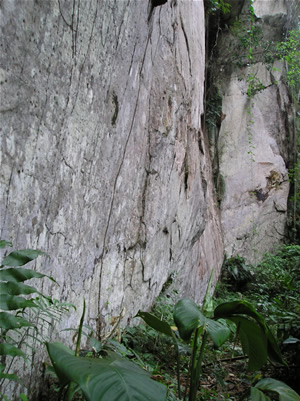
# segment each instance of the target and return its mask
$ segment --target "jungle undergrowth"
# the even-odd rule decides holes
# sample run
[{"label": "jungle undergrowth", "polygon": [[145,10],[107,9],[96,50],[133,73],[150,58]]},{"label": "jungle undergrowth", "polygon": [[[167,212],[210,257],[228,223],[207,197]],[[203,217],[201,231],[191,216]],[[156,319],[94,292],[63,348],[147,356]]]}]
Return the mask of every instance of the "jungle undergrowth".
[{"label": "jungle undergrowth", "polygon": [[[297,357],[299,349],[300,326],[299,311],[300,282],[297,273],[300,266],[300,245],[285,245],[274,254],[267,254],[262,262],[256,266],[248,266],[242,258],[238,256],[227,260],[223,269],[222,280],[218,286],[215,299],[210,298],[210,290],[211,277],[201,310],[191,299],[179,299],[177,291],[168,286],[157,300],[150,314],[142,311],[137,314],[148,324],[124,329],[120,338],[99,340],[92,341],[92,329],[84,323],[84,306],[79,328],[75,356],[72,356],[65,345],[58,343],[47,343],[47,348],[52,361],[60,363],[61,353],[71,360],[70,370],[74,363],[74,357],[79,370],[82,363],[88,364],[93,363],[97,369],[106,362],[102,359],[108,356],[107,370],[112,362],[110,355],[114,354],[113,360],[118,360],[121,368],[127,369],[126,359],[132,361],[149,374],[148,377],[164,384],[168,389],[168,401],[186,399],[185,392],[193,387],[189,376],[193,354],[191,345],[195,346],[199,333],[205,346],[205,353],[199,347],[201,359],[200,381],[192,398],[190,393],[189,399],[194,401],[215,400],[235,401],[246,398],[250,388],[259,391],[254,384],[264,376],[282,379],[293,387],[299,382],[296,369],[299,364]],[[269,364],[264,368],[249,356],[248,368],[255,366],[250,373],[246,368],[244,343],[240,347],[237,337],[242,338],[238,332],[237,318],[244,324],[246,317],[238,317],[239,313],[245,314],[263,324],[262,329],[267,327],[263,321],[263,315],[267,325],[273,328],[290,365],[285,367],[279,354],[280,369]],[[81,334],[87,336],[88,349],[80,349]],[[19,251],[17,255],[35,257],[40,253],[30,250],[30,254],[26,251]],[[70,388],[71,397],[63,398],[70,400],[75,396],[78,400],[83,399]],[[267,337],[272,349],[277,353],[273,340],[266,331]],[[79,385],[85,386],[85,381],[74,376]],[[185,321],[187,312],[191,320],[192,327]],[[253,327],[248,326],[252,333],[249,338],[256,335]],[[52,382],[52,393],[56,393],[55,386]],[[10,270],[3,270],[5,278]],[[217,320],[213,320],[209,317],[213,313]],[[29,270],[27,274],[39,274]],[[29,287],[25,287],[29,291],[36,290]],[[26,289],[19,283],[18,288]],[[176,367],[180,365],[180,374]],[[60,370],[55,373],[62,376]],[[64,387],[60,386],[60,394]],[[87,361],[88,356],[92,362]],[[293,396],[292,400],[298,399]]]},{"label": "jungle undergrowth", "polygon": [[[221,400],[236,401],[240,400],[246,389],[263,377],[272,377],[284,381],[299,392],[297,385],[300,379],[296,368],[299,364],[299,360],[295,360],[295,349],[299,349],[300,327],[300,308],[299,304],[300,282],[297,273],[300,266],[300,247],[296,245],[286,245],[278,249],[277,254],[266,254],[262,262],[255,266],[247,265],[241,257],[233,258],[224,266],[222,278],[217,287],[214,302],[216,306],[223,302],[244,299],[252,303],[263,316],[276,335],[284,355],[289,363],[289,367],[276,367],[269,363],[259,371],[251,372],[247,370],[244,356],[240,345],[236,342],[234,328],[232,324],[231,340],[216,350],[210,341],[203,363],[203,373],[200,384],[200,389],[197,400],[201,401],[208,400]],[[154,330],[142,324],[138,326],[125,329],[122,334],[122,343],[131,350],[139,364],[150,372],[155,379],[161,381],[169,387],[168,400],[177,400],[176,381],[176,354],[173,342],[166,336],[159,334]],[[158,298],[151,312],[157,316],[162,316],[171,323],[173,306],[178,293],[169,291]],[[187,373],[190,350],[188,346],[182,345],[180,352],[181,363],[184,367],[183,371]],[[186,385],[186,377],[184,373],[181,377],[182,387]]]},{"label": "jungle undergrowth", "polygon": [[275,253],[267,253],[261,262],[255,266],[246,264],[245,260],[238,256],[227,260],[224,265],[221,279],[216,289],[216,303],[222,302],[229,299],[233,300],[243,298],[255,305],[256,309],[263,315],[278,340],[284,358],[287,362],[289,367],[276,368],[269,364],[260,374],[268,375],[283,381],[293,387],[296,391],[300,392],[299,383],[300,377],[299,373],[300,335],[300,281],[299,277],[300,259],[300,245],[289,244],[279,247]]}]

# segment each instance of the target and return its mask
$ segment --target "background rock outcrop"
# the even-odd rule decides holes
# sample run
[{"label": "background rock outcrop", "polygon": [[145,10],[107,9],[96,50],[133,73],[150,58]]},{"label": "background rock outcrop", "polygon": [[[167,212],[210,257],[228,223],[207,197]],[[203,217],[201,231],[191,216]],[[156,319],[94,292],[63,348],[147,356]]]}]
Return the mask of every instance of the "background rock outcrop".
[{"label": "background rock outcrop", "polygon": [[208,124],[215,180],[220,206],[226,257],[240,255],[253,263],[258,262],[265,252],[272,250],[286,238],[287,206],[290,186],[287,166],[291,161],[296,150],[293,146],[292,106],[285,80],[285,64],[276,57],[275,43],[282,41],[287,33],[288,14],[293,7],[293,2],[275,2],[255,1],[251,12],[249,1],[239,1],[239,13],[233,1],[231,14],[224,16],[222,21],[212,20],[210,49],[208,110],[210,119],[214,112],[218,117],[214,124]]}]

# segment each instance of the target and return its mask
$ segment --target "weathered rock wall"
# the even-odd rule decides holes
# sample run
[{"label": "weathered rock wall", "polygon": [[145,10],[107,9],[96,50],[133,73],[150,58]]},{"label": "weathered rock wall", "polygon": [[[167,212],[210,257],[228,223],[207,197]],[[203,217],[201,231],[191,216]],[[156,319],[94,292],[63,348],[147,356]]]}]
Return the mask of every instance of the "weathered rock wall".
[{"label": "weathered rock wall", "polygon": [[[181,293],[201,301],[212,267],[218,274],[223,258],[223,243],[217,207],[214,201],[209,151],[201,129],[205,58],[203,1],[171,1],[151,11],[150,3],[136,0],[120,1],[41,1],[28,0],[20,7],[17,0],[3,0],[0,7],[1,41],[1,237],[11,241],[19,248],[40,248],[51,256],[36,263],[38,269],[55,277],[61,287],[44,285],[55,297],[72,302],[81,308],[83,298],[87,299],[89,324],[98,332],[103,329],[111,316],[126,308],[124,324],[141,308],[148,308],[172,272],[175,278],[174,285]],[[79,317],[74,314],[65,326],[70,327],[76,325]]]},{"label": "weathered rock wall", "polygon": [[292,111],[288,90],[285,83],[285,64],[276,58],[274,48],[275,42],[284,40],[284,34],[292,4],[282,1],[253,1],[254,15],[250,16],[249,1],[239,1],[239,14],[233,15],[237,8],[233,8],[232,16],[225,16],[225,21],[214,28],[216,33],[211,44],[212,52],[211,84],[218,93],[220,112],[219,128],[211,131],[211,140],[214,163],[215,179],[220,204],[226,256],[230,257],[239,254],[251,262],[257,262],[264,253],[273,249],[286,238],[287,206],[289,191],[289,180],[287,166],[292,155],[291,148],[293,142],[293,129],[290,123]]}]

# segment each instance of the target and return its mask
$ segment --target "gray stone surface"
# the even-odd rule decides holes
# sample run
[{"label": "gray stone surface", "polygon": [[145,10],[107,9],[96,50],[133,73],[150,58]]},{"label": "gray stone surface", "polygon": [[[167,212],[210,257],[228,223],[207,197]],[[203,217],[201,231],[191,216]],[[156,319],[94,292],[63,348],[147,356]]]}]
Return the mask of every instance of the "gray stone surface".
[{"label": "gray stone surface", "polygon": [[[230,83],[224,95],[222,110],[226,117],[222,122],[219,139],[220,161],[220,170],[225,182],[225,191],[221,209],[226,253],[229,257],[238,254],[246,257],[249,261],[254,262],[258,261],[264,253],[272,249],[284,239],[289,185],[288,173],[278,141],[286,143],[287,135],[284,116],[284,108],[289,102],[285,87],[271,84],[268,72],[263,64],[254,66],[257,75],[266,87],[250,101],[245,91],[245,79],[232,76]],[[280,98],[283,105],[277,103]]]},{"label": "gray stone surface", "polygon": [[59,300],[75,303],[78,311],[63,321],[63,327],[77,327],[84,297],[87,302],[87,320],[97,335],[111,329],[110,318],[125,309],[122,325],[129,323],[138,310],[149,308],[170,276],[174,277],[173,285],[179,292],[200,302],[204,295],[210,272],[214,267],[217,276],[223,260],[223,243],[218,212],[214,201],[209,152],[201,127],[203,108],[205,53],[204,11],[202,1],[191,2],[170,0],[164,6],[151,9],[147,1],[95,1],[42,1],[26,0],[21,6],[17,0],[3,0],[0,7],[1,45],[0,61],[1,93],[1,237],[12,241],[17,248],[37,248],[49,253],[50,259],[40,258],[35,266],[41,272],[52,275],[61,286],[56,286],[44,279],[43,290]]},{"label": "gray stone surface", "polygon": [[[217,154],[219,195],[226,257],[230,257],[238,254],[246,258],[248,262],[257,263],[265,252],[275,249],[286,237],[287,203],[289,192],[289,179],[286,165],[290,159],[289,148],[292,141],[292,128],[288,123],[292,113],[288,91],[284,83],[285,65],[278,60],[266,63],[262,42],[282,40],[282,31],[287,18],[287,3],[282,1],[275,2],[258,0],[253,3],[256,16],[256,34],[261,35],[259,42],[254,36],[253,43],[249,42],[246,48],[241,45],[240,37],[245,39],[245,31],[250,28],[249,21],[248,2],[246,1],[239,17],[241,22],[239,28],[228,28],[221,32],[216,47],[215,83],[222,98],[222,108],[220,128],[212,144],[212,154]],[[248,95],[249,82],[252,78],[255,87],[261,86],[250,98]],[[249,62],[249,48],[251,44],[253,51],[253,61]]]},{"label": "gray stone surface", "polygon": [[17,0],[3,0],[1,4],[1,173],[1,237],[13,241],[16,247],[42,248],[51,258],[37,262],[37,268],[54,276],[60,285],[50,287],[45,281],[44,288],[60,299],[75,303],[80,308],[65,325],[70,327],[77,323],[83,297],[88,301],[88,321],[97,332],[103,329],[112,315],[117,315],[126,307],[125,324],[141,308],[148,308],[172,273],[176,273],[174,285],[181,293],[201,301],[212,267],[218,274],[223,258],[223,247],[218,213],[214,202],[208,149],[201,130],[201,115],[203,111],[204,59],[204,11],[202,2],[171,1],[151,11],[147,1],[26,1],[21,8]]}]

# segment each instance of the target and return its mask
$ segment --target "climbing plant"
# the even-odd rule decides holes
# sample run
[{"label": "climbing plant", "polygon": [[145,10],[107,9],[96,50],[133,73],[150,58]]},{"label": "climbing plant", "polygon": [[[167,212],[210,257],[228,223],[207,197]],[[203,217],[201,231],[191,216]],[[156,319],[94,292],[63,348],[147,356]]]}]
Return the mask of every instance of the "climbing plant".
[{"label": "climbing plant", "polygon": [[299,99],[300,83],[300,29],[290,31],[288,35],[286,40],[277,44],[277,55],[286,62],[287,73],[286,75],[288,87],[292,90],[292,94],[295,99],[293,100]]}]

